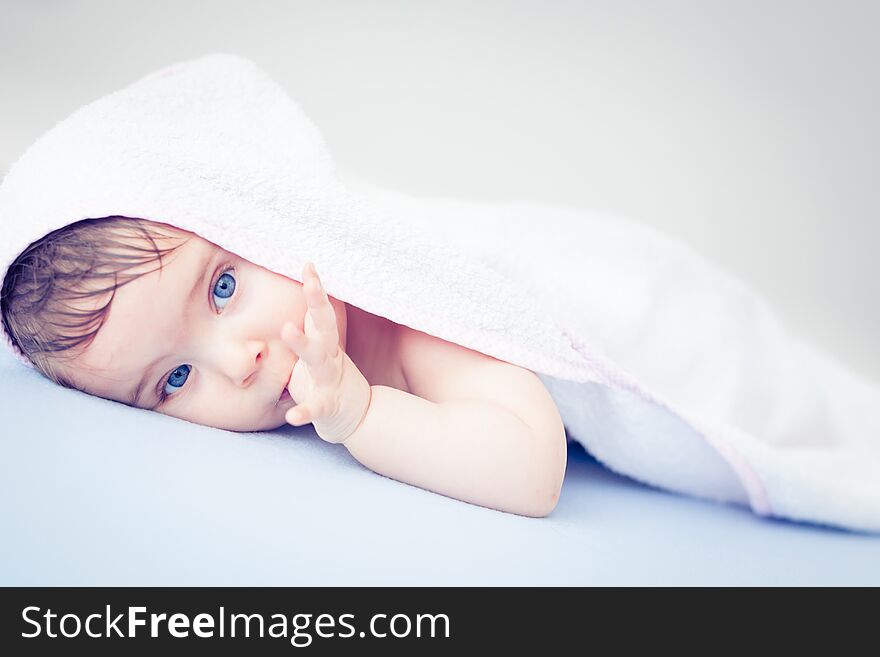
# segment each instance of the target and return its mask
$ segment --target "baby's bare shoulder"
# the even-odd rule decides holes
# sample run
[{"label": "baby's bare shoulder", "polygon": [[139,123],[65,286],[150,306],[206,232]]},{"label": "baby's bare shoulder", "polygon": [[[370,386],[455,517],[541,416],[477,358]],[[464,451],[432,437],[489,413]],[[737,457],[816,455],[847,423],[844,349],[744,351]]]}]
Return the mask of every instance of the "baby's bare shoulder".
[{"label": "baby's bare shoulder", "polygon": [[497,403],[514,411],[522,417],[528,416],[536,423],[558,418],[558,411],[546,388],[535,373],[527,369],[408,327],[401,326],[398,332],[396,345],[399,365],[409,392],[437,403],[456,400],[477,399]]}]

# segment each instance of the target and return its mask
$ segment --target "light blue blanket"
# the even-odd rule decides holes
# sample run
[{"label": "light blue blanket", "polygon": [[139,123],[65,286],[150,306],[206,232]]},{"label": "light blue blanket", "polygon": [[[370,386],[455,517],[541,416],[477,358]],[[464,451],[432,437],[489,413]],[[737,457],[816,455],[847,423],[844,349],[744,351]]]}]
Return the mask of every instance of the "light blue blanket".
[{"label": "light blue blanket", "polygon": [[759,517],[745,507],[712,502],[665,492],[614,474],[587,456],[578,443],[570,443],[568,469],[561,499],[550,517],[538,519],[498,512],[447,498],[373,473],[354,460],[343,447],[323,443],[309,426],[256,434],[238,434],[189,423],[58,387],[0,353],[0,528],[0,585],[659,585],[880,584],[880,537]]}]

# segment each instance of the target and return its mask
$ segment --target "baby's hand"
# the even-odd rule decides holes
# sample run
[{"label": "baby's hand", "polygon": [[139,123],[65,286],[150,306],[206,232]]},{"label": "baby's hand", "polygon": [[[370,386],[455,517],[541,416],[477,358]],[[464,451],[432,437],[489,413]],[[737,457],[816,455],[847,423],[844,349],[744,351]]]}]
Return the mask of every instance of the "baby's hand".
[{"label": "baby's hand", "polygon": [[288,390],[297,405],[286,412],[285,420],[296,427],[312,422],[321,439],[331,443],[342,443],[352,435],[366,415],[371,399],[371,388],[367,380],[340,346],[335,312],[319,280],[314,264],[307,262],[303,270],[303,286],[308,306],[304,324],[305,336],[290,321],[282,327],[281,337],[298,355],[299,359],[294,368]]}]

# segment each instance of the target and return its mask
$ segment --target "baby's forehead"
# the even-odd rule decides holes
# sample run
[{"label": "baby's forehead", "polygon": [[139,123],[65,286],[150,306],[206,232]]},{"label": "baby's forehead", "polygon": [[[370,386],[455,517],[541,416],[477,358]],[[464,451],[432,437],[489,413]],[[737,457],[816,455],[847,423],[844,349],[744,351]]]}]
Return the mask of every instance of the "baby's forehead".
[{"label": "baby's forehead", "polygon": [[213,251],[223,251],[223,248],[198,234],[190,231],[185,230],[169,224],[158,224],[160,227],[158,231],[162,238],[166,239],[170,242],[191,248],[195,248]]},{"label": "baby's forehead", "polygon": [[[181,239],[194,238],[203,239],[197,234],[179,227],[172,224],[150,220],[148,223],[150,227],[150,233],[154,235],[159,235],[166,237],[177,239]],[[135,233],[141,237],[145,237],[143,233]]]},{"label": "baby's forehead", "polygon": [[197,250],[203,253],[214,253],[225,249],[195,233],[167,224],[151,222],[153,225],[149,234],[139,233],[129,233],[124,236],[125,241],[140,250],[151,250],[156,249],[164,253],[168,250],[176,252]]}]

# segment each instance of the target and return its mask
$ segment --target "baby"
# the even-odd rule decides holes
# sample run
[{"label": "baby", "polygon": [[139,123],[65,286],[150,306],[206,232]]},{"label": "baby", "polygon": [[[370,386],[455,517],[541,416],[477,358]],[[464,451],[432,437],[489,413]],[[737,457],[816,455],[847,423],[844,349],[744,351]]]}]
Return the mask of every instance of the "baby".
[{"label": "baby", "polygon": [[31,245],[9,269],[0,298],[6,329],[39,371],[62,386],[205,425],[236,431],[270,430],[288,423],[298,427],[311,422],[322,440],[343,444],[359,462],[380,474],[471,503],[528,516],[547,516],[557,503],[566,467],[566,437],[560,414],[542,382],[533,372],[379,317],[327,295],[313,264],[305,264],[301,283],[249,262],[190,232],[163,223],[122,217],[83,220],[57,230]]}]

